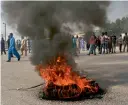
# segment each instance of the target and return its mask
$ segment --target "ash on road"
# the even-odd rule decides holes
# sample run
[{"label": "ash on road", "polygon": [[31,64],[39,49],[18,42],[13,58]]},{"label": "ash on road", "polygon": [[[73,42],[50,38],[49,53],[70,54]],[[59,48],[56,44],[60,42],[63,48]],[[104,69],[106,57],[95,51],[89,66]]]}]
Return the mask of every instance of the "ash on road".
[{"label": "ash on road", "polygon": [[102,99],[92,99],[80,101],[72,102],[56,101],[52,101],[40,100],[38,97],[38,91],[39,93],[41,87],[36,88],[28,91],[23,91],[9,90],[7,89],[23,87],[28,87],[39,84],[43,81],[36,71],[35,73],[34,67],[30,64],[29,57],[22,57],[21,61],[17,63],[16,59],[12,59],[12,62],[8,63],[6,62],[7,58],[4,54],[1,58],[2,62],[1,74],[2,84],[2,105],[59,105],[87,105],[128,105],[128,53],[117,54],[103,55],[92,56],[88,56],[82,53],[77,59],[76,57],[76,61],[81,71],[81,69],[86,72],[89,78],[93,78],[95,80],[99,83],[101,87],[106,88],[107,88],[108,91]]}]

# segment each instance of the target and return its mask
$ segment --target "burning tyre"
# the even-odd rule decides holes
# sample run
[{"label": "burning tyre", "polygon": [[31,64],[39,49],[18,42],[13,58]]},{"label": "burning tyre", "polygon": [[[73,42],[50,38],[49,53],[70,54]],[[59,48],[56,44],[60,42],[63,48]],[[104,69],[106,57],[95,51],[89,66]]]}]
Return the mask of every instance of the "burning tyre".
[{"label": "burning tyre", "polygon": [[104,92],[95,81],[92,80],[85,77],[81,77],[80,75],[73,71],[71,66],[67,64],[66,59],[64,56],[58,56],[54,61],[53,59],[52,64],[50,64],[44,67],[42,65],[38,65],[37,68],[41,76],[45,81],[45,85],[41,92],[40,93],[40,98],[47,99],[64,100],[69,100],[76,99],[74,100],[85,98],[90,98],[97,97],[99,95],[103,94]]}]

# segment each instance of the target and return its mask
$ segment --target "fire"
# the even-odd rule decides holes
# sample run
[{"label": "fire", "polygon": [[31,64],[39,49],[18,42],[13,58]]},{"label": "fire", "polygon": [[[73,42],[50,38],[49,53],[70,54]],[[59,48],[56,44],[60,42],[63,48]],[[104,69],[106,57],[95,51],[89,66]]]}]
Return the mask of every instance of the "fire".
[{"label": "fire", "polygon": [[[81,77],[80,75],[73,71],[71,66],[67,64],[66,57],[62,56],[58,56],[57,58],[50,62],[47,66],[43,67],[42,65],[38,65],[37,68],[41,76],[45,81],[46,82],[45,86],[43,90],[44,90],[45,95],[50,96],[51,94],[50,92],[56,91],[53,97],[64,98],[78,97],[79,96],[84,93],[84,94],[89,93],[94,94],[92,93],[97,93],[99,88],[98,84],[94,84],[92,80],[88,79],[85,77]],[[49,91],[50,87],[51,89],[49,93]]]}]

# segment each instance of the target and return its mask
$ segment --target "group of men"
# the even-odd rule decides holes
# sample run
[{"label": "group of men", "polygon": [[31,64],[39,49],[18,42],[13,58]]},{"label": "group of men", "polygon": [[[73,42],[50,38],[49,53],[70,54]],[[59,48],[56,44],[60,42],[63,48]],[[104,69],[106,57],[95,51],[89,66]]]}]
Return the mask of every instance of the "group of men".
[{"label": "group of men", "polygon": [[[89,51],[88,55],[92,54],[96,55],[96,49],[98,49],[98,53],[101,54],[117,53],[116,52],[116,47],[118,43],[119,49],[120,52],[125,52],[126,46],[127,48],[127,53],[128,51],[128,36],[126,32],[124,38],[123,38],[121,34],[118,39],[116,36],[117,35],[111,35],[111,36],[107,34],[109,33],[105,32],[102,32],[102,35],[101,35],[97,37],[96,37],[94,33],[93,34],[90,38],[88,42],[86,48],[87,46],[87,50],[89,50]],[[74,51],[73,50],[74,55],[78,55],[79,54],[81,49],[84,50],[85,50],[85,43],[84,39],[77,36],[76,37],[72,36],[72,43]],[[124,46],[123,51],[122,50],[122,46]]]},{"label": "group of men", "polygon": [[[21,54],[21,55],[17,52],[15,42],[15,38],[13,37],[13,33],[9,33],[11,34],[8,36],[7,44],[8,42],[8,58],[7,62],[11,62],[11,58],[12,58],[14,54],[19,62],[20,60],[20,59],[24,52],[25,52],[25,56],[27,56],[27,43],[26,38],[25,40],[23,36],[22,38],[21,47],[20,46]],[[6,55],[5,46],[5,42],[3,36],[1,39],[1,56],[3,53],[3,51]]]},{"label": "group of men", "polygon": [[78,35],[76,37],[72,36],[72,43],[73,53],[75,54],[72,54],[77,56],[80,52],[80,50],[85,50],[85,42],[83,38],[79,38]]},{"label": "group of men", "polygon": [[96,55],[96,48],[98,48],[99,55],[100,54],[105,54],[112,53],[116,53],[116,46],[118,42],[119,47],[119,51],[122,52],[122,45],[124,45],[123,53],[124,51],[125,53],[125,49],[127,46],[127,53],[128,51],[128,37],[126,32],[124,37],[123,39],[121,34],[120,36],[117,40],[117,37],[115,35],[109,36],[108,36],[107,32],[103,32],[101,36],[96,37],[95,34],[92,35],[89,40],[90,47],[89,49],[89,53],[88,55],[92,54]]}]

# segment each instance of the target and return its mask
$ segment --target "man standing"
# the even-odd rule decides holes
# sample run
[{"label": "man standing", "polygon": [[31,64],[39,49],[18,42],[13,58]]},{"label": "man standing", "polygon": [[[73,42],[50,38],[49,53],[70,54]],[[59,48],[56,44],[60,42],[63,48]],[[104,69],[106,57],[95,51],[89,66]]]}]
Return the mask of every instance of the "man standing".
[{"label": "man standing", "polygon": [[31,49],[31,44],[30,39],[27,40],[28,44],[28,48],[29,54]]},{"label": "man standing", "polygon": [[77,54],[80,54],[80,41],[78,35],[76,37],[76,46]]},{"label": "man standing", "polygon": [[21,45],[21,41],[19,39],[18,41],[18,49],[20,49]]},{"label": "man standing", "polygon": [[100,37],[101,46],[100,47],[100,54],[105,53],[105,43],[104,32],[102,32],[102,35]]},{"label": "man standing", "polygon": [[5,41],[3,37],[1,39],[1,55],[3,55],[3,51],[6,56],[5,45]]},{"label": "man standing", "polygon": [[123,39],[124,45],[123,53],[124,51],[125,53],[125,49],[127,46],[127,53],[128,51],[128,38],[127,33],[125,33],[124,40]]},{"label": "man standing", "polygon": [[77,55],[76,52],[76,39],[73,35],[72,37],[72,45],[73,51],[73,55]]},{"label": "man standing", "polygon": [[16,43],[17,47],[17,50],[20,50],[20,40],[18,40],[16,41],[17,45]]},{"label": "man standing", "polygon": [[119,47],[119,51],[122,52],[122,47],[123,41],[122,36],[121,34],[118,40]]},{"label": "man standing", "polygon": [[96,55],[96,50],[95,52],[96,46],[96,36],[93,34],[91,37],[89,43],[90,41],[90,47],[89,54],[88,55],[92,54]]},{"label": "man standing", "polygon": [[13,54],[17,57],[18,61],[20,60],[20,56],[15,47],[15,40],[13,36],[13,33],[10,33],[10,44],[8,52],[8,58],[7,62],[11,62],[11,54]]},{"label": "man standing", "polygon": [[86,44],[86,49],[89,50],[90,46],[89,41],[87,41]]},{"label": "man standing", "polygon": [[9,49],[10,43],[10,36],[8,36],[8,40],[7,41],[8,45],[8,49]]},{"label": "man standing", "polygon": [[85,48],[85,43],[83,38],[81,38],[80,43],[81,50],[83,50],[84,52]]},{"label": "man standing", "polygon": [[[108,44],[109,38],[108,40],[107,32],[104,33],[105,46],[106,54],[108,54]],[[105,53],[105,52],[104,51],[104,53]]]},{"label": "man standing", "polygon": [[109,36],[108,39],[109,39],[108,42],[108,46],[109,54],[112,53],[112,36]]},{"label": "man standing", "polygon": [[23,38],[25,37],[22,37],[21,46],[21,54],[22,56],[24,51],[25,52],[25,56],[27,56],[27,40]]},{"label": "man standing", "polygon": [[101,48],[100,50],[101,44],[100,37],[99,35],[96,41],[96,42],[98,49],[99,55],[101,52]]},{"label": "man standing", "polygon": [[116,36],[114,34],[112,37],[112,53],[116,53]]}]

